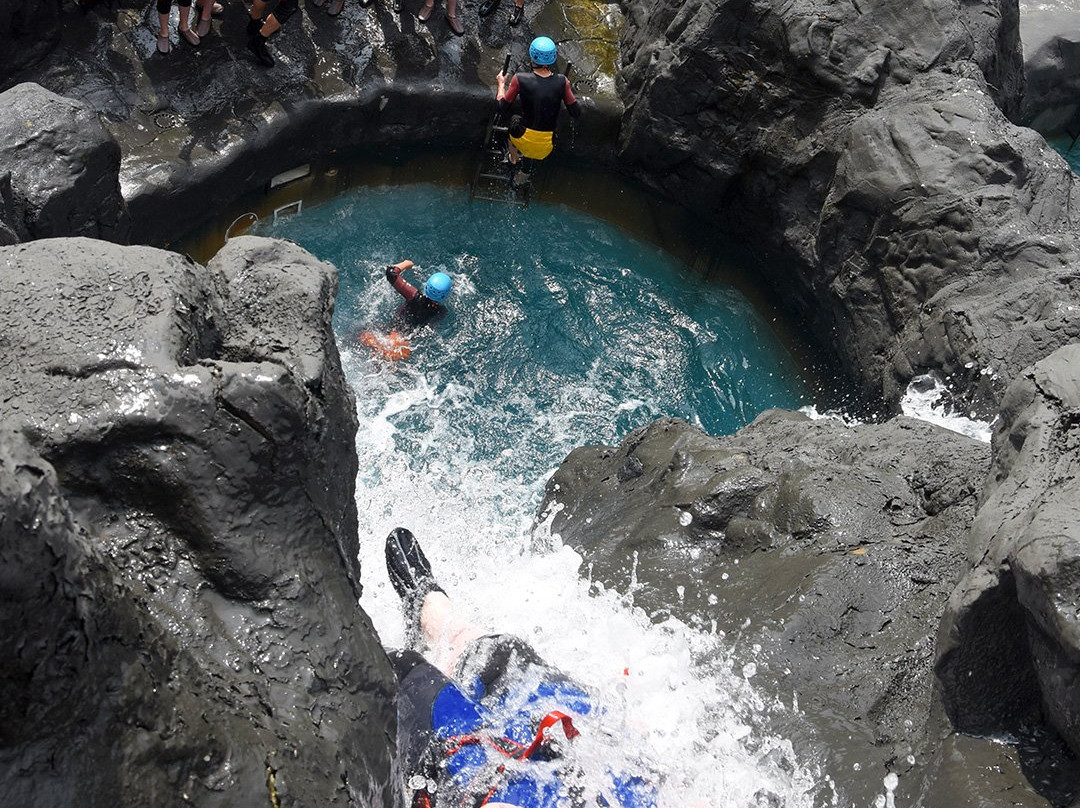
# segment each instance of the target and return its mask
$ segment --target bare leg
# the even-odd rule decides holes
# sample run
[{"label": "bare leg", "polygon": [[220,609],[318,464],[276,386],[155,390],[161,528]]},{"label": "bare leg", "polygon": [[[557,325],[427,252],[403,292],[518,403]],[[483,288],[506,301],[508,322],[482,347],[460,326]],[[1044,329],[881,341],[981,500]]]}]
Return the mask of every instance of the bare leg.
[{"label": "bare leg", "polygon": [[420,626],[423,637],[434,652],[436,666],[444,673],[451,676],[465,647],[471,642],[487,633],[462,617],[455,608],[452,602],[442,591],[432,591],[424,597],[420,613]]},{"label": "bare leg", "polygon": [[169,33],[169,29],[168,29],[170,18],[170,13],[159,13],[159,22],[160,26],[159,31],[159,35],[163,37],[168,37]]},{"label": "bare leg", "polygon": [[268,38],[280,29],[281,25],[273,14],[267,17],[259,33],[263,38]]},{"label": "bare leg", "polygon": [[200,37],[206,36],[210,30],[211,20],[214,4],[214,0],[203,0],[199,3],[200,13],[197,32]]},{"label": "bare leg", "polygon": [[268,0],[253,0],[249,13],[252,20],[261,20],[268,4]]},{"label": "bare leg", "polygon": [[520,158],[520,153],[513,143],[509,143],[508,154],[509,161],[511,165],[517,165]]}]

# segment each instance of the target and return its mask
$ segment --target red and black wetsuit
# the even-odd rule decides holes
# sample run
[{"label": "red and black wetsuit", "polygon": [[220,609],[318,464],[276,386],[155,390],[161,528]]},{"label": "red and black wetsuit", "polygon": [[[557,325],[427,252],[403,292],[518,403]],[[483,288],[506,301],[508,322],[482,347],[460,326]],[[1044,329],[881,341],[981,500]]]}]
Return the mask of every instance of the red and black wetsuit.
[{"label": "red and black wetsuit", "polygon": [[405,302],[398,310],[395,316],[395,324],[402,326],[420,326],[445,313],[447,308],[427,297],[401,277],[401,270],[394,266],[387,266],[386,271],[386,279],[400,295],[404,298]]},{"label": "red and black wetsuit", "polygon": [[540,76],[533,72],[524,72],[515,74],[505,92],[504,96],[499,102],[499,113],[506,113],[520,94],[522,110],[522,121],[526,127],[537,131],[552,132],[556,129],[559,112],[564,103],[572,117],[579,117],[580,110],[568,79],[561,74],[555,73],[545,77]]}]

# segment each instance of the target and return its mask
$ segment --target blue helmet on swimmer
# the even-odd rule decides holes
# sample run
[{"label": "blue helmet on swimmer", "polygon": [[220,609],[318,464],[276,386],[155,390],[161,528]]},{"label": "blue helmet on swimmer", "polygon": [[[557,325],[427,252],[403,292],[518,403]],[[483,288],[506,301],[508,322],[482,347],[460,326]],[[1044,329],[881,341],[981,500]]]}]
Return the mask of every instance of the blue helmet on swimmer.
[{"label": "blue helmet on swimmer", "polygon": [[542,66],[548,66],[552,65],[556,62],[557,54],[557,50],[555,42],[550,38],[546,36],[541,36],[534,39],[530,45],[529,50],[529,55],[532,62],[537,65]]},{"label": "blue helmet on swimmer", "polygon": [[443,302],[449,297],[452,287],[452,280],[450,276],[443,272],[436,272],[429,277],[425,282],[422,291],[423,295],[433,301],[439,303]]}]

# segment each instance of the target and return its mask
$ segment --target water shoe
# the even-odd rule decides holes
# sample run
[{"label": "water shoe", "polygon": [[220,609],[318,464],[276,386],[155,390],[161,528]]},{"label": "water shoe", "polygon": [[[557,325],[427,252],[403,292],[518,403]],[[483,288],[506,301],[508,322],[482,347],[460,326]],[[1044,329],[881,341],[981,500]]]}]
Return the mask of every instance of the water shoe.
[{"label": "water shoe", "polygon": [[395,529],[388,535],[385,547],[386,563],[390,580],[396,592],[403,601],[418,601],[432,591],[444,592],[434,579],[430,565],[414,535],[408,529],[399,527]]}]

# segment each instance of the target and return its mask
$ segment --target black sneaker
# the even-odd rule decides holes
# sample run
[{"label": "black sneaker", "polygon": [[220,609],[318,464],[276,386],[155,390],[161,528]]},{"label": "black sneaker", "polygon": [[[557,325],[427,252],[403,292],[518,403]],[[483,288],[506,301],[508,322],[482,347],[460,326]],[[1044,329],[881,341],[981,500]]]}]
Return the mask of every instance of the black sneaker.
[{"label": "black sneaker", "polygon": [[489,15],[498,7],[500,0],[484,0],[478,10],[478,14],[481,18]]},{"label": "black sneaker", "polygon": [[515,5],[511,13],[509,21],[509,26],[517,26],[522,22],[524,14],[523,6],[519,6]]},{"label": "black sneaker", "polygon": [[432,591],[445,591],[435,582],[430,565],[414,535],[407,529],[398,527],[388,535],[385,547],[386,562],[390,581],[401,600],[417,602]]},{"label": "black sneaker", "polygon": [[268,49],[265,38],[257,34],[250,38],[247,45],[248,49],[254,54],[259,63],[267,67],[272,67],[275,63],[273,58]]}]

